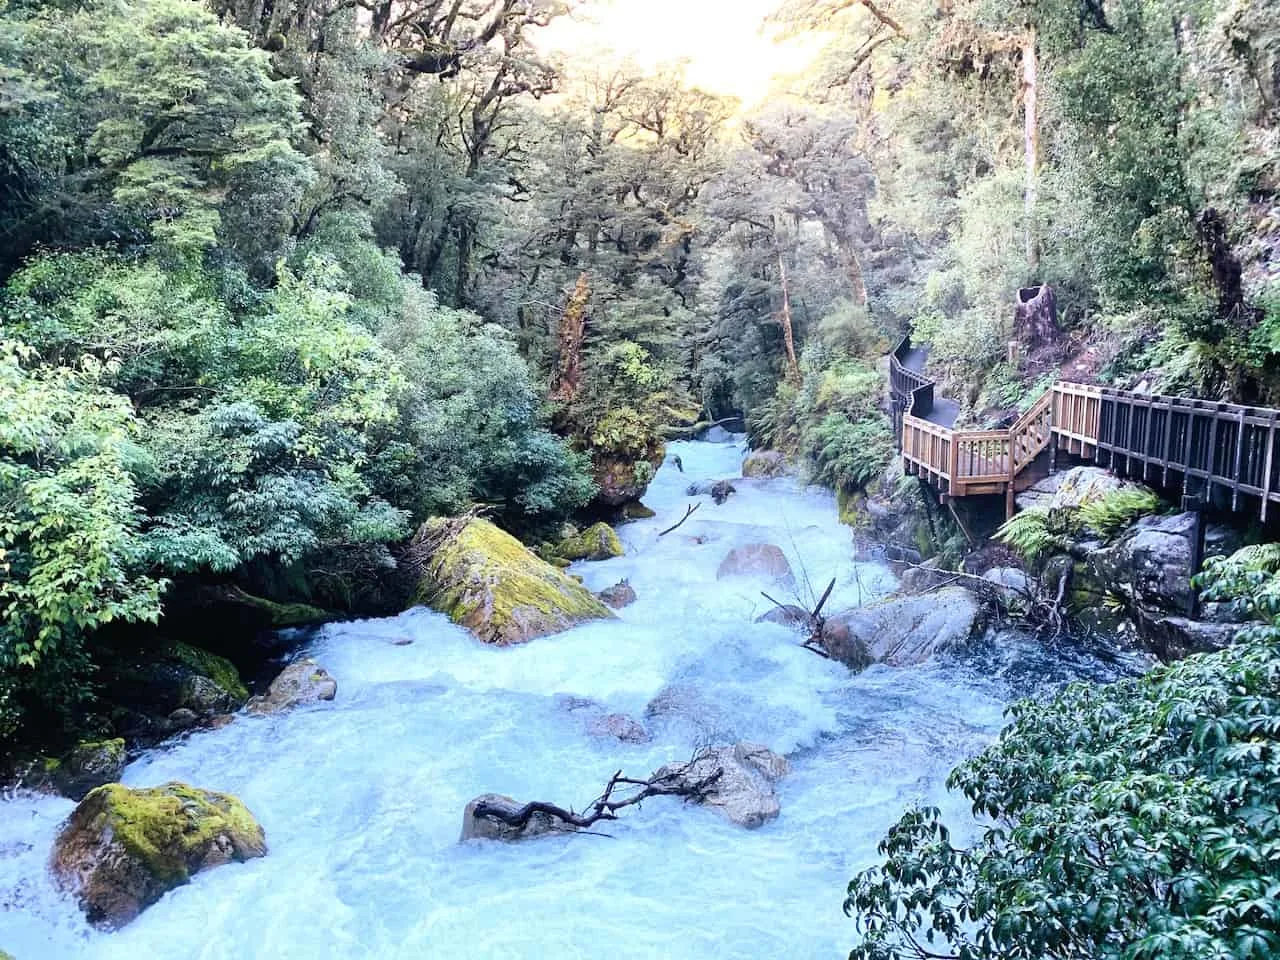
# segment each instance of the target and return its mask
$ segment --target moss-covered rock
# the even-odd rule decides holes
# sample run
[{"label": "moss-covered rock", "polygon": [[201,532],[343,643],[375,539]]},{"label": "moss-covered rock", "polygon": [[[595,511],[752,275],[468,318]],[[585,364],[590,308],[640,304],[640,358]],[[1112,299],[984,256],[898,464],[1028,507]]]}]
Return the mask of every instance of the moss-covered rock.
[{"label": "moss-covered rock", "polygon": [[589,560],[594,561],[603,560],[624,555],[623,547],[616,533],[607,523],[598,522],[575,536],[563,540],[556,548],[555,552],[558,557],[570,561]]},{"label": "moss-covered rock", "polygon": [[650,519],[656,516],[656,512],[651,509],[644,504],[638,501],[633,501],[624,505],[622,509],[622,516],[624,520],[629,521]]},{"label": "moss-covered rock", "polygon": [[244,805],[234,797],[172,782],[160,787],[134,790],[117,783],[96,788],[77,806],[56,840],[51,865],[57,880],[77,897],[90,923],[112,929],[127,923],[171,889],[186,883],[191,875],[203,869],[266,855],[264,831]]},{"label": "moss-covered rock", "polygon": [[126,751],[125,742],[121,737],[100,741],[85,741],[78,744],[59,761],[54,761],[50,766],[49,781],[59,794],[74,800],[79,800],[96,787],[118,780],[126,764]]},{"label": "moss-covered rock", "polygon": [[613,613],[577,581],[533,554],[516,539],[485,520],[473,518],[463,521],[436,519],[425,523],[416,540],[422,553],[422,574],[414,600],[444,613],[485,642],[508,645],[559,632],[581,622],[612,617]]},{"label": "moss-covered rock", "polygon": [[[104,700],[123,710],[144,717],[163,718],[176,710],[187,709],[202,718],[235,711],[248,699],[248,691],[235,665],[226,658],[187,643],[169,642],[155,650],[140,650],[109,663],[100,674]],[[124,730],[128,736],[141,736],[141,730]],[[157,719],[155,733],[164,733]]]},{"label": "moss-covered rock", "polygon": [[743,478],[763,478],[779,476],[785,472],[787,466],[785,457],[781,452],[769,450],[761,450],[748,453],[743,462],[741,470]]},{"label": "moss-covered rock", "polygon": [[[230,660],[201,648],[180,642],[174,642],[168,651],[171,658],[187,667],[196,674],[211,680],[221,693],[233,701],[241,703],[248,698],[248,691],[242,680],[236,667]],[[180,704],[199,711],[193,704]]]}]

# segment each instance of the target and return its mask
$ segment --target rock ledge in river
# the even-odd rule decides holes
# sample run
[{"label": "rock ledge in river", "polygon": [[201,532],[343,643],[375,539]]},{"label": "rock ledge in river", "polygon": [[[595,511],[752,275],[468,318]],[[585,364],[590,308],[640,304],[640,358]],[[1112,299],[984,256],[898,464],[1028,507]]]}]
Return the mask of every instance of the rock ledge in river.
[{"label": "rock ledge in river", "polygon": [[893,599],[856,608],[829,618],[822,642],[830,656],[858,670],[872,662],[881,662],[894,666],[907,666],[920,663],[937,653],[959,649],[965,646],[979,625],[980,607],[973,595],[963,587],[945,587],[926,594]]}]

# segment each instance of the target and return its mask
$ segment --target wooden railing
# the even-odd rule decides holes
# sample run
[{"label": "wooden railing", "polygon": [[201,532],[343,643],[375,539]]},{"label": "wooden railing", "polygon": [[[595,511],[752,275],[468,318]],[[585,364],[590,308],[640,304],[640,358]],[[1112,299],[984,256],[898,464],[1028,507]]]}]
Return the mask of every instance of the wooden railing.
[{"label": "wooden railing", "polygon": [[1280,457],[1276,450],[1280,410],[1134,392],[1064,381],[1055,382],[1011,427],[999,430],[955,430],[924,419],[932,409],[934,381],[905,367],[900,360],[912,346],[905,337],[890,357],[890,381],[895,430],[906,470],[933,483],[944,498],[1005,493],[1007,515],[1013,514],[1015,492],[1029,484],[1031,467],[1046,449],[1050,451],[1048,470],[1053,470],[1058,450],[1102,463],[1120,473],[1167,486],[1181,478],[1184,492],[1206,499],[1228,499],[1231,510],[1241,510],[1242,496],[1259,500],[1261,520],[1267,520],[1271,503],[1280,503]]}]

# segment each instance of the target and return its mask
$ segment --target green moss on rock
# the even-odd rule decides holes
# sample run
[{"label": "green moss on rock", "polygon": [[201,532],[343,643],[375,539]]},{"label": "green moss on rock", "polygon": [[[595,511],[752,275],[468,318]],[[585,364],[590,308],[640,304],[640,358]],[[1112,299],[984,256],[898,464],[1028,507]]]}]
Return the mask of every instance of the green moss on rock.
[{"label": "green moss on rock", "polygon": [[650,519],[656,516],[656,512],[651,509],[644,504],[638,501],[633,501],[624,505],[622,509],[623,518],[628,521],[635,520]]},{"label": "green moss on rock", "polygon": [[575,580],[533,554],[516,539],[485,520],[471,519],[459,528],[457,521],[434,519],[423,526],[419,542],[430,545],[414,600],[447,614],[452,621],[466,627],[482,641],[503,645],[517,643],[558,632],[585,621],[613,617],[611,611]]},{"label": "green moss on rock", "polygon": [[265,855],[266,847],[264,832],[247,808],[235,797],[172,782],[159,787],[134,790],[114,782],[91,791],[77,807],[56,840],[52,866],[60,882],[76,894],[90,922],[112,928],[128,922],[167,891],[187,882],[198,870]]},{"label": "green moss on rock", "polygon": [[598,522],[575,536],[566,539],[557,546],[555,553],[560,558],[571,561],[588,560],[596,561],[624,555],[623,547],[616,533],[607,523]]},{"label": "green moss on rock", "polygon": [[317,607],[302,603],[280,603],[250,594],[236,587],[231,587],[229,593],[236,601],[265,614],[273,628],[280,629],[322,623],[334,616]]},{"label": "green moss on rock", "polygon": [[213,681],[227,696],[236,701],[242,702],[248,698],[248,691],[241,678],[235,665],[225,658],[201,648],[180,642],[174,642],[169,652],[170,657],[196,673]]}]

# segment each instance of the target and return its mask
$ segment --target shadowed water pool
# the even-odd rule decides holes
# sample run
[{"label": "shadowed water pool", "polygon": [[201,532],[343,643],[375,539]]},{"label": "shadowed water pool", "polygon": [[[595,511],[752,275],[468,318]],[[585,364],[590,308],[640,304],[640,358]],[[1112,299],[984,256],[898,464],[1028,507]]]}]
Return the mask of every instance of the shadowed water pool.
[{"label": "shadowed water pool", "polygon": [[[396,618],[330,625],[308,648],[339,682],[336,701],[272,717],[247,717],[148,753],[127,768],[124,782],[141,787],[175,779],[240,796],[263,824],[271,851],[265,859],[205,871],[114,934],[92,931],[50,881],[45,865],[55,834],[74,804],[57,798],[18,796],[0,804],[0,946],[20,960],[269,960],[336,958],[836,958],[846,955],[856,932],[840,910],[847,880],[874,860],[876,843],[905,806],[915,800],[942,805],[956,824],[968,823],[965,803],[942,788],[950,767],[994,738],[1009,698],[1079,675],[1106,675],[1106,668],[1074,650],[1068,660],[1016,635],[990,639],[964,658],[901,670],[876,666],[858,676],[803,649],[789,630],[752,621],[770,607],[759,591],[776,587],[750,579],[715,580],[718,564],[736,544],[771,541],[787,553],[806,601],[836,576],[832,611],[879,597],[895,585],[887,569],[853,562],[849,530],[836,523],[834,499],[785,479],[742,482],[724,506],[705,503],[678,531],[657,537],[685,512],[687,483],[739,474],[741,444],[676,443],[685,473],[664,466],[645,499],[658,516],[620,528],[626,556],[573,568],[596,590],[628,577],[639,598],[613,622],[596,623],[510,649],[484,647],[438,614],[416,609]],[[605,827],[612,837],[564,836],[511,845],[457,842],[465,802],[487,791],[581,807],[597,795],[615,769],[641,776],[706,744],[747,739],[789,754],[794,772],[778,784],[781,817],[753,832],[671,798],[654,798]],[[650,721],[653,742],[633,745],[589,735],[584,711],[567,709],[572,696],[642,719],[651,698],[670,687],[673,709]]]}]

